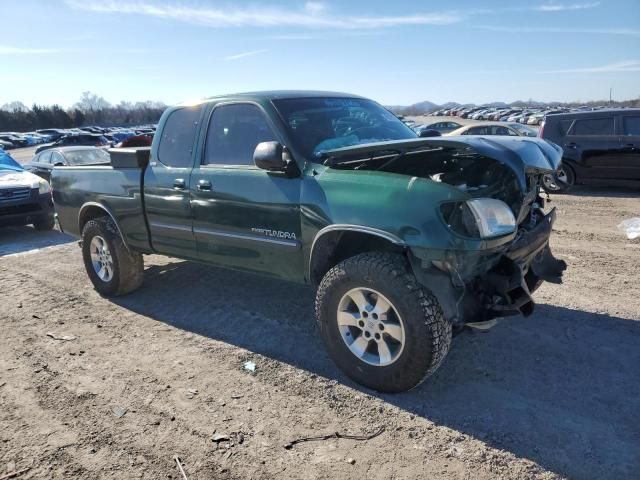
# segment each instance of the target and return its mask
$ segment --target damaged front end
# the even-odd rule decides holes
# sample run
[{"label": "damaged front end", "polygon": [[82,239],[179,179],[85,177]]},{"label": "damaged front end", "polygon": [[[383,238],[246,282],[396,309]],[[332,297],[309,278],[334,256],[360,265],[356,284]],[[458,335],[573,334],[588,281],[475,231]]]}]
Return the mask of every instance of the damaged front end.
[{"label": "damaged front end", "polygon": [[429,179],[466,193],[466,200],[443,200],[438,207],[441,220],[452,234],[451,247],[445,250],[410,248],[408,254],[417,278],[437,296],[446,316],[454,325],[475,324],[510,315],[530,315],[534,308],[532,293],[545,281],[559,284],[567,264],[551,255],[549,240],[557,210],[544,211],[545,199],[541,197],[543,177],[559,168],[562,152],[556,145],[539,139],[500,137],[490,139],[479,137],[452,137],[382,145],[366,146],[329,152],[329,163],[334,168],[351,168],[361,170],[378,170]]}]

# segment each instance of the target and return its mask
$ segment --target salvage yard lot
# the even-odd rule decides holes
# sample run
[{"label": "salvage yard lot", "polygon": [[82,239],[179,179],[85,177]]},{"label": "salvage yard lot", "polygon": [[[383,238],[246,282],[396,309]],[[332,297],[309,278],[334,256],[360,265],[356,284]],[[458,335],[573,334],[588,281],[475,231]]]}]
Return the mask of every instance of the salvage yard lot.
[{"label": "salvage yard lot", "polygon": [[[40,234],[28,228],[0,230],[0,331],[0,470],[30,468],[21,478],[180,478],[173,457],[181,457],[189,479],[305,478],[444,479],[534,478],[637,479],[640,471],[640,281],[640,241],[630,241],[615,228],[621,220],[640,215],[640,193],[631,191],[581,190],[572,195],[554,196],[551,205],[560,209],[551,247],[569,266],[563,286],[545,284],[536,294],[538,307],[533,317],[504,320],[488,333],[464,332],[455,338],[450,355],[436,375],[411,392],[384,396],[357,386],[337,370],[325,353],[313,321],[312,291],[302,287],[157,256],[146,257],[145,285],[136,293],[114,300],[99,297],[87,279],[76,242],[60,233]],[[383,426],[386,431],[370,441],[335,439],[299,444],[288,450],[283,446],[294,439],[334,433],[371,434]],[[242,369],[247,359],[256,363],[255,374]]]}]

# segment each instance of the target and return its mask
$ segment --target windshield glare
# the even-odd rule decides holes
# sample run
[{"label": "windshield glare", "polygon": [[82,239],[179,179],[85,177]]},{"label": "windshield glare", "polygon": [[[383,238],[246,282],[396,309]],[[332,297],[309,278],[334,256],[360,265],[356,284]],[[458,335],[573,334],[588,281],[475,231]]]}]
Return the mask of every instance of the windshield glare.
[{"label": "windshield glare", "polygon": [[310,160],[316,160],[326,151],[355,145],[393,140],[414,139],[418,135],[390,112],[378,104],[368,99],[340,97],[326,97],[324,98],[306,98],[273,100],[273,103],[283,118],[295,146]]},{"label": "windshield glare", "polygon": [[110,163],[110,156],[106,151],[99,149],[94,150],[83,150],[69,151],[65,152],[65,157],[71,165],[85,165],[103,163]]}]

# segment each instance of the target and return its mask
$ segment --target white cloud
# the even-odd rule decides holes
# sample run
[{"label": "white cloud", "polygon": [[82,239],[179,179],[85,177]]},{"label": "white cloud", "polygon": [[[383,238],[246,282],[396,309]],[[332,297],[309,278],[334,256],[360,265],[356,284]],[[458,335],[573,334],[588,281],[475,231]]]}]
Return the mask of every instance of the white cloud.
[{"label": "white cloud", "polygon": [[245,52],[228,56],[223,58],[224,61],[231,61],[236,60],[247,57],[267,52],[269,50],[263,49],[259,50],[257,50]]},{"label": "white cloud", "polygon": [[597,8],[600,4],[599,0],[596,2],[583,3],[563,4],[559,3],[551,2],[534,7],[533,6],[533,10],[545,12],[572,11],[588,9]]},{"label": "white cloud", "polygon": [[187,5],[183,3],[153,3],[148,0],[64,0],[71,8],[100,13],[138,14],[180,21],[188,23],[217,27],[237,27],[246,26],[269,27],[298,27],[360,29],[390,27],[404,25],[446,25],[459,22],[463,19],[463,15],[453,12],[420,13],[392,16],[336,16],[325,13],[326,9],[324,4],[319,2],[308,2],[302,10],[290,10],[274,7],[235,7],[224,9],[220,7]]},{"label": "white cloud", "polygon": [[33,48],[24,48],[0,45],[0,55],[14,55],[37,54],[41,54],[56,53],[60,51],[53,49]]},{"label": "white cloud", "polygon": [[547,71],[539,73],[600,73],[623,72],[640,72],[640,60],[628,60],[600,66],[579,68],[565,69]]},{"label": "white cloud", "polygon": [[327,8],[326,4],[316,1],[307,1],[304,7],[305,11],[309,12],[311,14],[319,14],[324,12]]},{"label": "white cloud", "polygon": [[635,36],[640,36],[640,30],[628,28],[590,28],[558,27],[521,27],[485,25],[478,25],[473,28],[492,31],[510,33],[568,33],[572,34],[576,33],[581,34],[605,34],[612,35]]}]

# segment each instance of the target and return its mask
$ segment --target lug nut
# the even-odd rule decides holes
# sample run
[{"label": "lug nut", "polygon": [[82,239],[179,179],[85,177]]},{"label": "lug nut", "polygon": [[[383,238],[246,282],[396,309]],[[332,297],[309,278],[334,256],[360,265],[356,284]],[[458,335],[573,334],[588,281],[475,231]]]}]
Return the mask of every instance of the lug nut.
[{"label": "lug nut", "polygon": [[366,338],[370,338],[371,334],[367,331],[366,330],[364,334]]},{"label": "lug nut", "polygon": [[376,333],[375,335],[375,339],[378,340],[380,340],[381,337],[379,333]]}]

